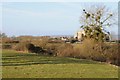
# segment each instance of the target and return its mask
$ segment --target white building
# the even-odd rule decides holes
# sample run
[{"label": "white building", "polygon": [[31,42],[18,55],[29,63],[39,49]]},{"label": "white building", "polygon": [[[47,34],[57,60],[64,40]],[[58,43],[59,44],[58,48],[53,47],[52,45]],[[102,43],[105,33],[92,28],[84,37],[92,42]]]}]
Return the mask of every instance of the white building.
[{"label": "white building", "polygon": [[[77,32],[76,33],[74,36],[74,39],[78,39],[76,40],[81,41],[83,40],[83,36],[85,36],[85,31],[84,30],[80,30]],[[105,40],[107,41],[111,41],[111,35],[105,32],[106,36]]]},{"label": "white building", "polygon": [[85,36],[85,31],[83,30],[81,30],[75,33],[77,34],[73,35],[75,36],[73,37],[79,41],[82,41],[83,40],[83,36]]}]

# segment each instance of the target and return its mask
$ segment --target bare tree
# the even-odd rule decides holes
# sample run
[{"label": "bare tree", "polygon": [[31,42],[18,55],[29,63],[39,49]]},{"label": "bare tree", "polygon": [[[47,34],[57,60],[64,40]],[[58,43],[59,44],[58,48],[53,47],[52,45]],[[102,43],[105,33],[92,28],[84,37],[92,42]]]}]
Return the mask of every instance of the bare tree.
[{"label": "bare tree", "polygon": [[105,27],[109,27],[115,24],[116,23],[114,18],[115,13],[112,12],[104,6],[99,5],[97,6],[91,6],[90,9],[86,10],[88,9],[83,9],[83,12],[80,19],[81,24],[84,24],[81,26],[82,30],[83,28],[85,32],[85,36],[83,37],[88,38],[92,38],[96,40],[97,41],[104,41],[109,39],[108,36],[109,34],[110,36],[110,31],[109,33],[106,29],[105,31]]}]

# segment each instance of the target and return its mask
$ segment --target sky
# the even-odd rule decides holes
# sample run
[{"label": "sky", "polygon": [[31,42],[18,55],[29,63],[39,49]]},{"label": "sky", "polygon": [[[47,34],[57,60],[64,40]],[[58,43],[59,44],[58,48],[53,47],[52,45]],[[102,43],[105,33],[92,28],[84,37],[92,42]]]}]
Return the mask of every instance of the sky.
[{"label": "sky", "polygon": [[[1,13],[0,14],[0,18],[2,18],[2,20],[0,20],[1,23],[2,21],[2,28],[0,31],[4,32],[9,36],[13,36],[28,35],[39,36],[56,35],[73,35],[81,28],[79,27],[83,24],[80,24],[80,16],[83,9],[87,6],[89,7],[90,5],[103,4],[111,10],[116,11],[118,10],[118,3],[116,2],[103,2],[105,3],[99,2],[100,3],[94,2],[3,2],[5,3],[0,3],[0,12],[3,12]],[[116,25],[106,29],[108,30],[115,34],[117,34],[118,30],[118,26]]]}]

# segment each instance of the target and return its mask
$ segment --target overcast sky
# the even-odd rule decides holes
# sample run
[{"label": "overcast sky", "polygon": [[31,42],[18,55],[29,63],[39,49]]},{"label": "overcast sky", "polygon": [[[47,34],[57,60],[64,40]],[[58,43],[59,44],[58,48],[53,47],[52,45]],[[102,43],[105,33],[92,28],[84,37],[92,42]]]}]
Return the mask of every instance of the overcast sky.
[{"label": "overcast sky", "polygon": [[[74,35],[77,30],[79,30],[81,23],[80,25],[79,19],[80,21],[80,16],[83,8],[89,7],[90,5],[101,4],[99,5],[103,4],[111,10],[116,11],[118,10],[118,3],[116,2],[94,3],[86,2],[88,3],[78,2],[5,2],[1,4],[0,3],[0,8],[2,8],[0,15],[2,14],[2,31],[6,33],[7,35],[11,36],[16,35],[14,36],[25,35],[31,35],[35,36],[48,35]],[[117,34],[118,30],[118,26],[117,25],[109,28],[107,29],[113,33]]]}]

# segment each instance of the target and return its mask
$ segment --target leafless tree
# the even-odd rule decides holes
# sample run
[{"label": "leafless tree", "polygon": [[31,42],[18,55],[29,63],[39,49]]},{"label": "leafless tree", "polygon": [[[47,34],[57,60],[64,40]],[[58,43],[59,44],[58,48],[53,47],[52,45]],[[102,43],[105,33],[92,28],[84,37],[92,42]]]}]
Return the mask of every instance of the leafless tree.
[{"label": "leafless tree", "polygon": [[92,6],[88,7],[90,8],[84,9],[83,8],[83,12],[80,18],[80,23],[82,24],[81,28],[84,29],[86,35],[84,36],[87,38],[92,38],[98,41],[104,41],[108,38],[105,36],[110,35],[110,32],[106,30],[106,27],[109,27],[115,24],[116,24],[116,19],[118,19],[114,16],[118,14],[116,14],[108,9],[109,8],[105,8],[107,7],[103,5],[97,5]]}]

